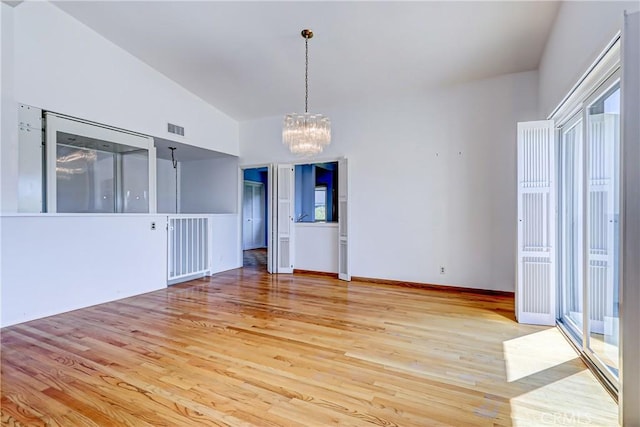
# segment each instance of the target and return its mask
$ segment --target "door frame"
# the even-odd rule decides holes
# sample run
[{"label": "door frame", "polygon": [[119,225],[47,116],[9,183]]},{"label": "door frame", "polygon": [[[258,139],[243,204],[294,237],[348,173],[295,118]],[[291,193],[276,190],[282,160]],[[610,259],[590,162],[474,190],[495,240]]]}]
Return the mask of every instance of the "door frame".
[{"label": "door frame", "polygon": [[243,231],[244,227],[244,211],[243,207],[244,197],[244,171],[248,169],[254,169],[267,168],[267,178],[268,186],[265,190],[265,198],[268,208],[265,219],[266,223],[265,226],[267,230],[267,239],[266,244],[268,252],[272,249],[271,240],[271,223],[270,219],[271,211],[271,199],[272,195],[271,184],[271,168],[269,163],[264,164],[250,165],[240,165],[238,168],[238,194],[239,196],[237,202],[238,208],[239,225],[237,234],[237,238],[239,251],[239,260],[241,260],[241,266],[244,267],[243,255],[244,249]]},{"label": "door frame", "polygon": [[[338,217],[335,223],[338,224],[338,244],[336,248],[336,254],[338,269],[336,273],[340,280],[351,281],[350,264],[350,242],[348,241],[347,232],[350,228],[349,225],[350,211],[348,203],[348,194],[350,187],[347,156],[334,157],[302,159],[288,163],[295,167],[301,165],[325,163],[336,163],[338,166],[338,182],[333,185],[338,194],[337,202],[338,210]],[[346,211],[341,213],[339,206],[342,204],[347,207]],[[341,256],[344,256],[344,267],[341,272]],[[294,195],[294,204],[295,202],[295,193]]]},{"label": "door frame", "polygon": [[[584,100],[582,109],[583,123],[583,187],[582,191],[583,205],[583,244],[582,248],[583,254],[583,324],[582,349],[591,362],[595,365],[614,386],[616,390],[620,389],[620,337],[618,333],[618,378],[614,375],[591,345],[592,321],[591,305],[592,299],[592,281],[589,273],[591,249],[590,244],[591,236],[588,229],[590,222],[591,213],[588,205],[590,195],[589,190],[590,179],[588,166],[590,161],[589,140],[590,136],[588,108],[596,101],[617,85],[621,92],[621,69],[617,68],[607,75],[597,88]],[[620,266],[620,252],[616,263],[615,256],[616,245],[615,238],[615,222],[619,222],[619,212],[617,217],[610,225],[613,229],[608,230],[608,239],[607,246],[609,259],[607,260],[608,272],[611,276],[606,279],[614,283],[613,269]],[[616,172],[614,165],[610,179],[614,180],[617,173],[618,177],[618,193],[621,194],[621,164]],[[617,234],[620,242],[623,238],[620,229]],[[618,151],[621,149],[621,141],[619,141]],[[615,201],[608,201],[615,207]],[[618,287],[619,292],[621,283],[619,280]],[[620,121],[620,130],[623,125]],[[608,195],[609,199],[615,196]],[[606,334],[603,330],[603,339]],[[617,206],[621,210],[623,206]]]},{"label": "door frame", "polygon": [[[596,60],[581,79],[549,117],[556,122],[556,136],[560,135],[562,127],[571,121],[578,114],[582,119],[582,150],[581,157],[582,167],[581,182],[582,180],[580,215],[582,219],[581,229],[582,241],[579,249],[581,253],[582,295],[583,308],[582,317],[582,335],[576,333],[559,311],[557,325],[574,344],[583,358],[588,361],[598,378],[613,395],[619,394],[622,376],[615,377],[594,351],[590,348],[591,342],[591,323],[590,302],[591,282],[589,276],[589,241],[587,232],[589,227],[588,202],[589,193],[588,184],[588,141],[589,135],[587,115],[588,106],[621,80],[620,32],[619,32]],[[623,343],[621,334],[618,341],[619,355],[622,355]],[[624,238],[621,229],[619,236],[621,243]],[[621,300],[620,314],[623,312],[622,297]],[[559,281],[558,291],[563,292]],[[618,369],[622,366],[619,358]],[[618,289],[622,290],[622,280]],[[612,263],[620,265],[620,259],[617,263]],[[560,137],[557,143],[561,143]]]}]

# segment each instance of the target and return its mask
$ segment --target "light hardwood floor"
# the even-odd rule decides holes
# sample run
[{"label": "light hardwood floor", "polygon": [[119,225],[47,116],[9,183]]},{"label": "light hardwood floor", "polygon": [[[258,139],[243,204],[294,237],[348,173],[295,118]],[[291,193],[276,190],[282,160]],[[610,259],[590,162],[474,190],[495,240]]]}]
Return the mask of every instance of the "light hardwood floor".
[{"label": "light hardwood floor", "polygon": [[272,276],[256,270],[241,269],[134,297],[2,329],[2,423],[8,425],[190,426],[194,425],[321,426],[329,425],[434,426],[520,426],[569,425],[616,426],[617,406],[555,329],[517,324],[513,318],[513,301],[511,296],[419,289],[359,282],[344,283],[330,278],[305,275]]}]

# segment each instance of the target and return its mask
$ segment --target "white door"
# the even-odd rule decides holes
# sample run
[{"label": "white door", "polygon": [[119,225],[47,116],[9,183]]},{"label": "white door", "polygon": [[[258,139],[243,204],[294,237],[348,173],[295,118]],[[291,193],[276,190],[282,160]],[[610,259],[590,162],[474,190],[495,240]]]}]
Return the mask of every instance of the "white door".
[{"label": "white door", "polygon": [[517,190],[518,234],[516,304],[516,315],[519,322],[546,325],[554,325],[556,321],[555,252],[555,194],[554,125],[553,121],[536,121],[532,122],[518,123],[517,142]]},{"label": "white door", "polygon": [[349,221],[348,190],[348,176],[347,159],[341,159],[338,163],[338,227],[339,231],[338,246],[338,277],[342,280],[350,281],[351,279],[349,264],[349,244],[348,240],[349,226],[348,219]]},{"label": "white door", "polygon": [[268,266],[269,273],[293,273],[294,265],[294,166],[289,164],[283,165],[276,165],[271,167],[271,184],[268,188],[273,188],[272,201],[270,212],[270,242],[268,254],[269,259]]},{"label": "white door", "polygon": [[256,182],[245,181],[243,195],[243,249],[246,250],[265,247],[264,228],[264,184]]}]

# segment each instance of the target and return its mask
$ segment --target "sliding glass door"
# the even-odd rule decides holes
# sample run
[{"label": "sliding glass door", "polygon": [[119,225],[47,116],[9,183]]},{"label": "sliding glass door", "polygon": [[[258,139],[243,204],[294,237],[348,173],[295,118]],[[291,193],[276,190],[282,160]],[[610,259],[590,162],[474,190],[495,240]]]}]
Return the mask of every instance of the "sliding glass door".
[{"label": "sliding glass door", "polygon": [[583,127],[582,115],[575,115],[561,130],[559,157],[560,166],[559,171],[559,226],[560,240],[559,249],[560,283],[562,284],[561,295],[561,317],[576,336],[582,337],[583,323],[583,293],[582,286],[583,282],[582,265],[582,183],[583,169],[582,165]]},{"label": "sliding glass door", "polygon": [[586,99],[582,109],[560,127],[559,134],[558,232],[559,262],[558,279],[561,302],[559,309],[559,322],[574,339],[583,352],[613,385],[618,386],[619,340],[619,223],[620,201],[619,197],[620,155],[620,86],[618,74],[614,73]]},{"label": "sliding glass door", "polygon": [[618,375],[619,293],[619,204],[619,177],[620,173],[619,160],[620,134],[620,82],[615,82],[610,87],[606,87],[594,95],[586,108],[588,153],[587,154],[587,217],[588,225],[586,229],[588,274],[589,330],[587,348],[605,368],[606,373],[617,379]]}]

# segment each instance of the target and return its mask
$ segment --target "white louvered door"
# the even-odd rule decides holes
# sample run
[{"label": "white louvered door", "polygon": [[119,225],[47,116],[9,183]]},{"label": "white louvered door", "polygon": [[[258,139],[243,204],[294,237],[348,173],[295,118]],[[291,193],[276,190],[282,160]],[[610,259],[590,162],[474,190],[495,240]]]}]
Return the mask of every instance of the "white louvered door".
[{"label": "white louvered door", "polygon": [[277,176],[276,193],[275,197],[277,201],[276,222],[277,233],[276,252],[275,256],[276,266],[276,273],[293,273],[294,265],[294,225],[293,221],[294,215],[294,165],[286,164],[277,165]]},{"label": "white louvered door", "polygon": [[517,196],[518,230],[516,305],[516,315],[519,322],[544,325],[554,325],[556,321],[555,248],[555,165],[554,126],[553,121],[518,122],[517,143],[517,172],[518,192]]},{"label": "white louvered door", "polygon": [[349,225],[348,221],[350,216],[349,214],[348,195],[348,166],[347,159],[341,159],[338,163],[338,227],[339,231],[338,240],[338,277],[342,280],[350,281],[351,277],[349,265],[349,243],[348,239],[349,229]]}]

